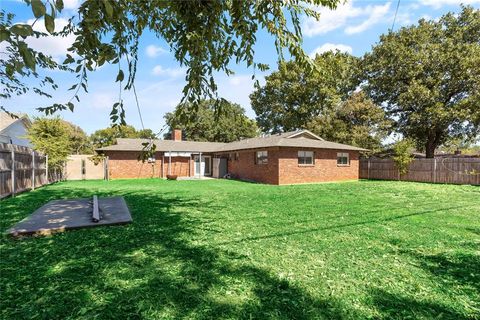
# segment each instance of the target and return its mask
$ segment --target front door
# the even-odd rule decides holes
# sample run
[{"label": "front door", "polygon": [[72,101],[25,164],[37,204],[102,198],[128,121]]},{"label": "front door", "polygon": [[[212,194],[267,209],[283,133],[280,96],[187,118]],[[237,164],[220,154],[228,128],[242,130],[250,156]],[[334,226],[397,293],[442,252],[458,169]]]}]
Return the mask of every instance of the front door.
[{"label": "front door", "polygon": [[[211,174],[211,156],[203,156],[195,155],[194,158],[194,164],[195,162],[194,169],[194,175],[197,176],[210,176]],[[201,157],[201,162],[200,160]]]}]

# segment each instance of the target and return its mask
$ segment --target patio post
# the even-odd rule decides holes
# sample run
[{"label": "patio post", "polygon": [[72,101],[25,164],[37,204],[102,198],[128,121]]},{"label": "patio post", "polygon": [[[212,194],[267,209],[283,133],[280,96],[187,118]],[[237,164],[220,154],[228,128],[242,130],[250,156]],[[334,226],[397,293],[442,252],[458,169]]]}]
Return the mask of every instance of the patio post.
[{"label": "patio post", "polygon": [[199,178],[201,178],[202,174],[202,154],[200,151],[199,156]]},{"label": "patio post", "polygon": [[169,151],[169,163],[168,174],[171,175],[171,151]]}]

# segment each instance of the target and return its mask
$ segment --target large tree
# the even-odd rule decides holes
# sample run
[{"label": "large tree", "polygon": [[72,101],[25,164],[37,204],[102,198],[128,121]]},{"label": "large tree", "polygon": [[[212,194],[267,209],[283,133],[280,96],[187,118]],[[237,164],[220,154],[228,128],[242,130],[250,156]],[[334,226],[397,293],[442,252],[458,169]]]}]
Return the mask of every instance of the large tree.
[{"label": "large tree", "polygon": [[387,136],[391,127],[391,122],[386,117],[383,109],[366,96],[364,92],[353,92],[348,99],[340,103],[330,111],[315,117],[306,124],[306,128],[327,140],[353,145],[368,149],[374,151],[379,151],[382,147],[382,142]]},{"label": "large tree", "polygon": [[101,129],[96,131],[90,135],[90,141],[94,148],[98,148],[107,146],[112,145],[116,143],[118,138],[134,138],[151,139],[155,139],[156,136],[151,129],[144,129],[137,131],[133,126],[129,125],[119,125]]},{"label": "large tree", "polygon": [[327,52],[316,56],[314,62],[317,70],[311,72],[295,61],[280,63],[277,70],[266,77],[266,82],[264,86],[258,86],[250,96],[252,108],[256,113],[257,122],[263,132],[275,133],[305,128],[306,124],[314,118],[330,111],[343,100],[347,98],[349,93],[355,89],[356,83],[354,76],[358,59],[346,53],[336,52]]},{"label": "large tree", "polygon": [[68,128],[68,134],[71,144],[70,142],[71,154],[92,154],[93,152],[92,146],[90,142],[89,138],[82,128],[67,121],[62,120]]},{"label": "large tree", "polygon": [[469,7],[464,7],[459,15],[451,13],[445,15],[437,21],[421,19],[417,25],[400,29],[398,32],[383,35],[371,53],[366,54],[364,61],[366,89],[374,101],[383,105],[391,118],[395,120],[397,130],[406,137],[415,140],[418,146],[425,150],[428,158],[433,157],[436,148],[452,138],[478,135],[480,128],[480,11]]},{"label": "large tree", "polygon": [[[195,141],[230,142],[244,138],[248,138],[257,136],[259,131],[256,123],[245,115],[245,111],[241,106],[223,99],[219,101],[209,100],[204,100],[199,103],[197,115],[194,121],[190,121],[186,118],[180,115],[181,107],[178,105],[175,111],[165,115],[166,124],[171,128],[178,128],[182,129],[187,139]],[[216,106],[219,102],[221,106]]]},{"label": "large tree", "polygon": [[49,168],[60,169],[62,168],[66,161],[68,156],[72,153],[72,141],[70,137],[71,127],[64,121],[57,117],[55,118],[35,118],[28,130],[28,137],[34,147],[34,149],[48,155]]},{"label": "large tree", "polygon": [[[55,17],[63,8],[63,0],[25,0],[26,5],[31,6],[34,23],[13,24],[14,14],[2,12],[0,16],[0,41],[7,43],[0,64],[0,72],[3,91],[1,96],[6,98],[28,91],[29,87],[23,80],[26,76],[39,76],[39,69],[60,67],[52,59],[29,47],[27,40],[32,37],[40,38],[50,35],[59,37],[73,35],[75,39],[64,62],[65,67],[71,67],[78,77],[78,82],[72,87],[73,93],[72,99],[56,103],[43,110],[49,113],[56,110],[73,109],[74,97],[78,98],[78,90],[87,88],[87,72],[106,63],[118,64],[117,78],[120,88],[133,89],[140,39],[146,29],[167,42],[176,60],[187,68],[186,85],[183,92],[186,100],[194,103],[184,104],[186,110],[188,106],[195,108],[200,98],[216,93],[215,72],[233,73],[229,66],[231,62],[242,63],[264,71],[268,67],[255,59],[256,34],[261,28],[273,36],[275,46],[282,61],[284,49],[306,67],[311,62],[302,49],[301,16],[307,16],[319,19],[318,7],[325,6],[334,9],[340,0],[260,1],[255,0],[233,1],[198,0],[186,1],[142,1],[120,0],[84,1],[61,32],[55,33]],[[123,102],[120,95],[118,101],[114,104],[111,116],[112,121],[124,123]],[[44,23],[47,33],[36,32],[32,26],[36,23]],[[44,76],[41,81],[56,88],[52,78]],[[33,89],[37,94],[48,94],[40,84]]]}]

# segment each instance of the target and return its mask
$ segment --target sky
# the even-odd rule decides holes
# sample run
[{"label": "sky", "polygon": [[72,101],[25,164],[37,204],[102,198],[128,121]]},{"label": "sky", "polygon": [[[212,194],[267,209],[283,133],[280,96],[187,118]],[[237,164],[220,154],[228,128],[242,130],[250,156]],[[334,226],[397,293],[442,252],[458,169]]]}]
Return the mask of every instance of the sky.
[{"label": "sky", "polygon": [[[348,52],[356,56],[361,56],[370,50],[378,41],[381,34],[385,33],[392,27],[397,1],[350,0],[338,6],[336,10],[316,8],[321,14],[320,22],[307,17],[302,17],[301,21],[304,38],[302,47],[310,55],[336,49]],[[136,87],[145,127],[157,132],[164,126],[164,114],[173,111],[182,97],[182,90],[185,84],[185,71],[174,58],[165,41],[146,31],[142,37],[140,42],[136,81]],[[110,125],[109,115],[112,105],[118,100],[118,85],[115,81],[119,66],[105,65],[89,75],[88,93],[82,93],[73,113],[69,111],[57,113],[63,118],[83,128],[88,134]],[[459,12],[461,2],[480,9],[480,0],[401,0],[394,29],[414,24],[421,18],[436,19],[448,12]],[[60,71],[51,72],[51,76],[59,85],[59,89],[53,92],[53,99],[47,99],[31,93],[0,102],[10,111],[27,113],[31,116],[42,116],[36,109],[57,102],[67,102],[73,94],[68,90],[75,82],[74,76]],[[252,69],[241,64],[231,66],[235,73],[229,77],[221,73],[215,74],[221,97],[241,105],[251,119],[256,117],[250,105],[249,95],[253,90]],[[277,56],[273,39],[264,31],[259,31],[255,48],[257,62],[267,63],[272,68],[264,74],[255,73],[257,77],[262,83],[265,76],[276,69]],[[31,39],[30,45],[34,48],[50,55],[58,61],[63,61],[68,48],[74,37],[58,38]],[[0,9],[16,14],[15,22],[31,22],[33,17],[31,8],[20,0],[0,0]],[[132,92],[123,92],[127,123],[141,129],[140,119]],[[56,17],[56,29],[61,29],[82,0],[64,0],[65,8],[61,15]],[[36,23],[35,28],[44,31],[43,23]]]}]

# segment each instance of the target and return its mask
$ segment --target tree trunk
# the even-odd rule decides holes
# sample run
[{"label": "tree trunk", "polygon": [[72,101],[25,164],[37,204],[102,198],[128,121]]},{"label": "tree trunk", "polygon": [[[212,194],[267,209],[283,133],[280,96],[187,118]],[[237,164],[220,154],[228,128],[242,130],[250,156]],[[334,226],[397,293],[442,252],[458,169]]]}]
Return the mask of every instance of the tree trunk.
[{"label": "tree trunk", "polygon": [[425,146],[426,156],[426,158],[434,158],[434,156],[435,150],[437,146],[435,143],[434,138],[428,138],[428,139]]}]

